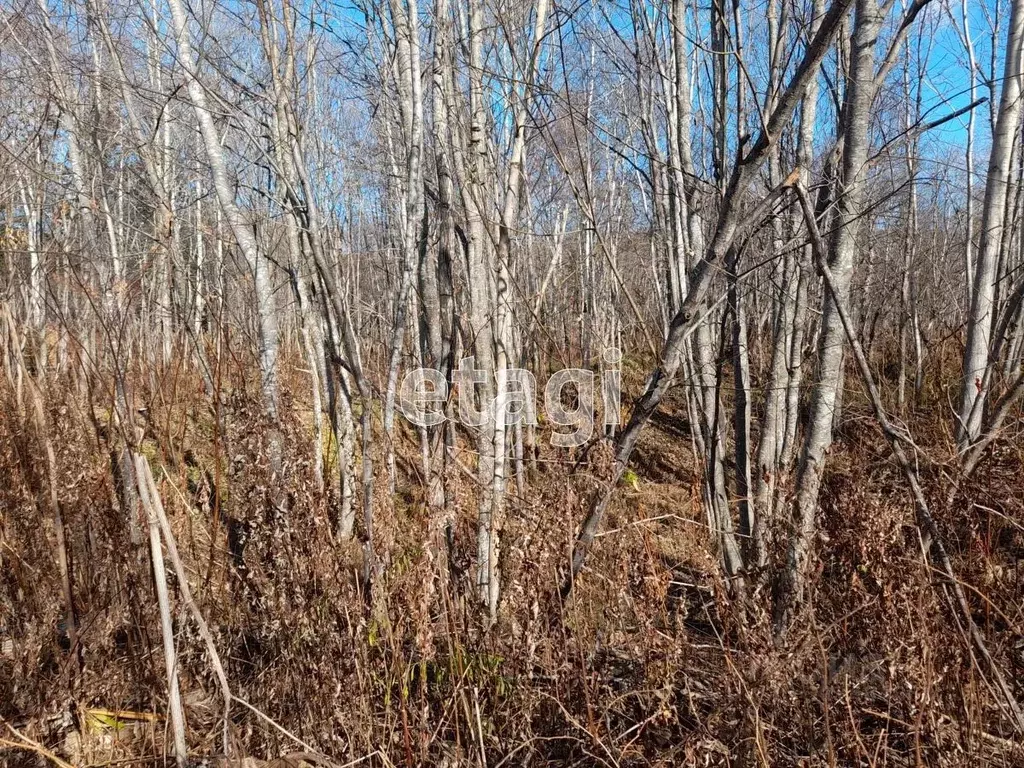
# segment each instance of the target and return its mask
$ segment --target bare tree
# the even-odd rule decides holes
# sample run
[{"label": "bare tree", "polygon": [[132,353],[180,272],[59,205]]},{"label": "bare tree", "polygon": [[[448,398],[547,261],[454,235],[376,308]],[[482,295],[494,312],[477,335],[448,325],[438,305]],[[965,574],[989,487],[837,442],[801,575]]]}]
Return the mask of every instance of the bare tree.
[{"label": "bare tree", "polygon": [[833,4],[823,19],[817,34],[812,38],[796,72],[758,136],[746,154],[735,166],[726,188],[714,232],[700,259],[691,270],[688,293],[672,320],[658,366],[651,375],[645,392],[635,404],[629,422],[616,439],[615,462],[612,476],[597,496],[581,529],[573,555],[570,579],[566,581],[563,592],[571,588],[572,579],[582,568],[588,548],[595,538],[613,489],[623,473],[640,432],[647,423],[672,384],[679,369],[685,342],[704,318],[701,308],[710,284],[713,265],[722,261],[735,239],[740,226],[740,199],[752,183],[755,171],[790,119],[810,79],[816,76],[817,70],[850,3],[841,0]]},{"label": "bare tree", "polygon": [[1004,237],[1013,148],[1021,118],[1022,62],[1024,39],[1024,4],[1015,0],[1011,3],[1011,13],[1007,33],[1001,96],[993,130],[992,150],[987,175],[981,221],[980,241],[970,289],[971,302],[967,330],[957,427],[958,444],[961,452],[980,436],[985,415],[985,406],[992,383],[990,354],[992,350],[994,325],[997,315],[996,290],[999,273],[999,258]]}]

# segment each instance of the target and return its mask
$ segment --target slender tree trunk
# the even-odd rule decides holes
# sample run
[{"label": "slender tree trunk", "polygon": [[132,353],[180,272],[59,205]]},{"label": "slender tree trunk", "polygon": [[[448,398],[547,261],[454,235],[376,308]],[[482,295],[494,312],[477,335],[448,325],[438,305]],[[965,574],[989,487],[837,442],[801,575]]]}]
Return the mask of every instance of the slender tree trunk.
[{"label": "slender tree trunk", "polygon": [[823,17],[818,34],[813,37],[803,58],[774,112],[766,118],[766,125],[744,158],[733,170],[713,234],[701,258],[691,271],[688,293],[672,320],[657,366],[650,375],[646,389],[634,405],[629,422],[619,434],[615,444],[615,460],[610,478],[595,496],[574,548],[570,573],[562,588],[564,595],[570,591],[574,577],[581,570],[590,546],[597,534],[615,486],[624,472],[637,439],[671,386],[680,367],[686,341],[704,317],[700,310],[709,287],[714,266],[722,260],[732,243],[740,224],[739,197],[746,192],[771,146],[777,141],[783,129],[787,125],[811,78],[816,77],[818,69],[852,0],[837,0]]},{"label": "slender tree trunk", "polygon": [[397,41],[399,104],[404,126],[406,163],[403,193],[405,204],[402,219],[402,261],[400,282],[391,337],[390,357],[383,412],[386,460],[390,490],[393,495],[395,488],[395,460],[393,432],[397,384],[406,331],[407,315],[420,252],[419,237],[423,215],[422,198],[423,105],[420,65],[418,0],[400,0],[388,0]]},{"label": "slender tree trunk", "polygon": [[843,384],[844,330],[837,313],[836,301],[845,301],[850,291],[865,194],[867,164],[870,148],[869,133],[872,107],[876,93],[875,44],[883,21],[877,0],[857,0],[855,15],[851,69],[843,111],[844,156],[836,216],[836,229],[831,246],[830,267],[836,279],[839,297],[826,296],[818,352],[819,363],[811,401],[808,429],[797,475],[793,531],[775,605],[775,627],[778,634],[785,632],[795,607],[808,587],[808,566],[815,537],[818,499],[828,449],[832,442],[835,412]]},{"label": "slender tree trunk", "polygon": [[488,581],[487,603],[490,620],[495,622],[500,591],[497,577],[498,533],[504,512],[508,433],[506,398],[508,394],[507,372],[510,360],[514,358],[511,309],[511,236],[519,218],[526,149],[526,128],[532,97],[533,83],[539,60],[546,23],[548,0],[536,0],[531,54],[524,78],[523,92],[518,98],[513,111],[513,134],[504,199],[498,231],[496,254],[497,269],[495,290],[494,363],[496,398],[494,410],[493,461],[489,541],[491,574]]},{"label": "slender tree trunk", "polygon": [[159,609],[165,666],[168,685],[168,707],[174,755],[178,768],[185,768],[187,760],[186,725],[181,699],[174,633],[158,516],[154,509],[153,496],[157,491],[149,478],[145,458],[139,454],[133,454],[139,494],[148,519],[150,551],[154,583]]},{"label": "slender tree trunk", "polygon": [[1021,119],[1022,101],[1022,45],[1024,41],[1024,0],[1013,0],[1007,36],[1002,92],[994,129],[982,215],[980,242],[972,280],[972,296],[963,361],[963,375],[958,413],[957,439],[961,452],[981,435],[985,404],[990,386],[990,355],[994,320],[998,309],[995,303],[999,255],[1005,221],[1013,144]]},{"label": "slender tree trunk", "polygon": [[[235,202],[235,194],[229,175],[219,131],[208,106],[205,88],[198,79],[197,60],[193,52],[187,17],[181,0],[169,0],[174,32],[178,48],[178,57],[184,72],[188,92],[203,140],[219,205],[252,274],[255,286],[259,335],[259,361],[264,408],[273,425],[278,421],[277,363],[278,353],[278,328],[273,286],[270,275],[271,262],[260,253],[253,231]],[[281,448],[275,428],[271,451],[278,461],[274,469],[278,472]]]},{"label": "slender tree trunk", "polygon": [[917,157],[918,143],[912,132],[915,126],[920,120],[920,87],[913,98],[910,91],[910,58],[908,49],[903,81],[906,110],[905,128],[908,135],[906,165],[908,180],[908,194],[906,204],[906,224],[904,244],[904,256],[901,280],[901,302],[899,326],[899,365],[897,381],[897,402],[899,410],[904,411],[907,405],[907,390],[908,344],[913,343],[915,350],[915,394],[917,390],[917,373],[921,370],[920,359],[920,348],[914,298],[914,275],[918,237]]}]

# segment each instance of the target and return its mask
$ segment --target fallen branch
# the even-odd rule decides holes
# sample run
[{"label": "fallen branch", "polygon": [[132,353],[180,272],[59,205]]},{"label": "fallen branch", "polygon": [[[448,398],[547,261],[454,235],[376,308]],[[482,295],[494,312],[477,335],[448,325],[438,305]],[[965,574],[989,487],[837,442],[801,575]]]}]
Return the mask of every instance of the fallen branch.
[{"label": "fallen branch", "polygon": [[10,731],[21,741],[16,742],[5,739],[0,739],[0,746],[23,750],[35,753],[52,762],[60,768],[75,768],[74,765],[63,760],[50,750],[19,731],[15,727],[9,723],[5,723]]}]

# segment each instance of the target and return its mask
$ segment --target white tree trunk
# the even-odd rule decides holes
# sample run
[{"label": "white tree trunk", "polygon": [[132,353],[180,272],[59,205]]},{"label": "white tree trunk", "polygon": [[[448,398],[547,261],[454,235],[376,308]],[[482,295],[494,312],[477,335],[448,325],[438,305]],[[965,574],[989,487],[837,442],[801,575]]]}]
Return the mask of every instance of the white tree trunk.
[{"label": "white tree trunk", "polygon": [[147,514],[150,550],[154,584],[157,598],[160,618],[163,649],[168,686],[168,708],[175,759],[178,768],[185,768],[187,761],[186,727],[180,692],[179,680],[174,638],[174,632],[161,539],[159,520],[155,510],[153,496],[156,490],[150,479],[145,457],[139,454],[133,454],[135,475],[138,480],[138,489],[143,508]]},{"label": "white tree trunk", "polygon": [[397,44],[399,106],[404,126],[406,163],[403,193],[404,197],[401,274],[391,338],[390,356],[383,412],[386,459],[390,492],[395,492],[395,459],[393,431],[395,412],[395,400],[399,370],[405,340],[408,310],[419,257],[419,236],[423,213],[422,193],[423,109],[420,56],[418,2],[412,0],[398,0],[388,0]]},{"label": "white tree trunk", "polygon": [[[254,279],[259,337],[259,364],[264,408],[271,422],[276,424],[278,420],[278,386],[277,382],[278,328],[270,261],[260,253],[253,231],[235,201],[235,193],[230,179],[219,132],[209,108],[205,89],[199,78],[196,57],[192,49],[188,20],[181,0],[169,0],[173,27],[178,49],[178,59],[184,72],[188,92],[203,140],[219,205]],[[281,445],[271,445],[272,458],[280,455]],[[272,442],[280,439],[273,429]]]},{"label": "white tree trunk", "polygon": [[818,497],[828,449],[832,442],[835,412],[843,384],[844,330],[838,314],[837,301],[845,302],[850,292],[858,237],[861,227],[867,166],[870,147],[869,133],[872,107],[876,96],[875,44],[883,21],[877,0],[857,0],[851,65],[843,116],[843,162],[836,213],[836,230],[831,246],[830,267],[835,277],[838,295],[828,294],[824,304],[818,366],[811,402],[809,421],[797,477],[794,533],[789,545],[786,565],[775,615],[776,632],[783,633],[805,588],[808,564],[816,532]]},{"label": "white tree trunk", "polygon": [[645,391],[634,405],[630,420],[617,437],[612,476],[594,499],[576,541],[569,577],[563,584],[563,594],[570,590],[575,576],[581,570],[590,546],[597,534],[615,486],[624,472],[637,440],[672,384],[682,363],[686,341],[704,318],[701,311],[714,270],[730,248],[740,225],[740,198],[747,191],[771,147],[787,125],[811,78],[816,77],[820,65],[852,0],[836,0],[822,21],[818,34],[812,38],[791,82],[780,98],[775,111],[766,118],[765,126],[741,162],[734,168],[722,202],[714,232],[700,259],[692,270],[687,296],[673,318],[656,368],[652,371]]},{"label": "white tree trunk", "polygon": [[1022,45],[1024,41],[1024,0],[1013,0],[1007,36],[1002,92],[994,129],[982,215],[980,242],[972,282],[972,296],[962,370],[962,381],[957,429],[958,446],[962,451],[980,437],[984,416],[984,409],[990,386],[989,358],[996,311],[996,285],[999,257],[1005,221],[1014,140],[1021,120],[1022,103]]}]

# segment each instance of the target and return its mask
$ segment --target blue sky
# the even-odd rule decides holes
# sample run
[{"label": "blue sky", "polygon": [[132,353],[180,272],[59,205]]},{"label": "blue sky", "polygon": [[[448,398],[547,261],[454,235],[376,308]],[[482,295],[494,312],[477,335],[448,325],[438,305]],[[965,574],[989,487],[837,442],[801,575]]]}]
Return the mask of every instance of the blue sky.
[{"label": "blue sky", "polygon": [[[943,6],[947,0],[933,0],[933,6],[919,21],[915,33],[935,31],[926,78],[921,82],[923,109],[933,108],[928,118],[937,119],[971,102],[968,58],[961,37]],[[986,83],[992,68],[992,23],[996,20],[997,5],[1002,16],[996,50],[999,54],[1005,45],[1006,12],[1009,6],[1006,0],[968,0],[968,22],[980,72],[976,77],[976,98],[992,96]],[[939,153],[935,160],[941,160],[943,151],[951,153],[944,159],[962,168],[965,164],[964,150],[966,146],[968,118],[964,115],[930,131],[924,143],[930,154]],[[990,138],[989,126],[991,101],[975,109],[975,153],[986,151]],[[949,0],[956,25],[962,24],[961,8],[958,0]],[[996,77],[1000,78],[1003,62],[999,55],[995,63]],[[997,82],[995,96],[998,100],[999,88]],[[912,36],[909,44],[917,45]]]}]

